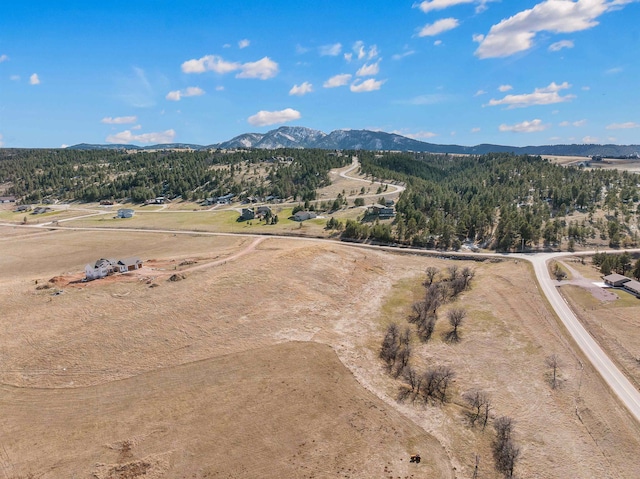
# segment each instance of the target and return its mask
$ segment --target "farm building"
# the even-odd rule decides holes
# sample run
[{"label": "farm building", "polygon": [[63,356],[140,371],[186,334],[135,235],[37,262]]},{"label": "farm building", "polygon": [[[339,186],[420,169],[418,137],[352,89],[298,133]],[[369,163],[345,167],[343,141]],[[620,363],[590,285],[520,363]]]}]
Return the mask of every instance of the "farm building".
[{"label": "farm building", "polygon": [[293,215],[293,220],[296,221],[301,222],[310,219],[316,218],[316,213],[311,211],[299,211]]},{"label": "farm building", "polygon": [[0,196],[0,203],[15,203],[16,201],[16,197],[14,196]]},{"label": "farm building", "polygon": [[122,208],[123,209],[118,209],[117,216],[119,218],[132,218],[136,212],[132,209]]},{"label": "farm building", "polygon": [[619,274],[615,273],[605,276],[603,279],[606,284],[613,287],[621,287],[627,282],[631,281],[631,279]]},{"label": "farm building", "polygon": [[630,293],[635,295],[636,297],[640,298],[640,281],[630,280],[623,284],[623,288]]}]

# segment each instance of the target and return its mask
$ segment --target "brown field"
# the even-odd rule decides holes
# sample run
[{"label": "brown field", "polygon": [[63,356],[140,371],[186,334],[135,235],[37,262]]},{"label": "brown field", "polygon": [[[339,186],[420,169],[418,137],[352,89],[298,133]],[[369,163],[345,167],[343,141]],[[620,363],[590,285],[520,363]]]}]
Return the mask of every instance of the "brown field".
[{"label": "brown field", "polygon": [[[452,263],[423,256],[390,253],[327,242],[224,236],[118,231],[37,231],[2,227],[0,270],[1,337],[0,402],[0,469],[8,479],[30,475],[43,478],[368,477],[471,477],[478,453],[481,478],[496,478],[490,448],[492,433],[468,427],[460,394],[477,386],[493,395],[493,416],[508,415],[516,419],[516,438],[522,453],[516,469],[518,477],[563,478],[637,478],[640,431],[591,369],[581,362],[539,294],[529,266],[522,261],[467,263],[477,271],[473,287],[454,304],[468,309],[468,321],[462,328],[462,341],[454,346],[441,339],[447,328],[444,306],[431,343],[413,342],[415,368],[444,363],[456,371],[451,403],[441,406],[396,402],[399,383],[385,373],[377,356],[384,329],[392,320],[404,326],[413,301],[421,295],[424,269],[431,264],[443,270]],[[88,263],[100,257],[136,256],[146,261],[142,272],[86,283],[67,283]],[[543,358],[554,352],[562,358],[561,387],[552,391]],[[422,464],[408,464],[409,453],[421,452]],[[173,283],[166,278],[174,270],[186,278]],[[50,289],[36,289],[55,277]]]}]

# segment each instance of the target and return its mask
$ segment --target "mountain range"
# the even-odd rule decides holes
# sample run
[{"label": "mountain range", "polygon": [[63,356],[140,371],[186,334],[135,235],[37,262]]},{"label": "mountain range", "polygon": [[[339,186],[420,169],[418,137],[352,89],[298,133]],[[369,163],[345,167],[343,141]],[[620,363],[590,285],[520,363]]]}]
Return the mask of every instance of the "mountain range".
[{"label": "mountain range", "polygon": [[521,147],[487,144],[480,144],[475,146],[445,145],[424,142],[396,134],[379,131],[361,130],[335,130],[328,134],[321,131],[303,127],[284,126],[265,133],[246,133],[224,142],[204,146],[200,145],[179,143],[163,144],[143,147],[125,144],[80,144],[68,147],[70,149],[118,149],[141,150],[174,149],[191,149],[195,150],[212,149],[254,148],[261,149],[294,148],[314,148],[332,150],[362,150],[409,151],[435,153],[468,154],[484,154],[494,152],[506,152],[518,154],[572,156],[631,157],[640,154],[640,145],[588,144],[554,145],[529,146]]}]

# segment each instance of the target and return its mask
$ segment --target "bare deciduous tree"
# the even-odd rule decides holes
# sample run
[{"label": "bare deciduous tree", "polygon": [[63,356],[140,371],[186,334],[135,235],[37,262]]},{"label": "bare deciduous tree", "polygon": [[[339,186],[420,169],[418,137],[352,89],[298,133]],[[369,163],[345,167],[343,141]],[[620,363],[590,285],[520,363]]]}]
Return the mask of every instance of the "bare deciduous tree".
[{"label": "bare deciduous tree", "polygon": [[463,394],[463,399],[471,409],[468,416],[472,426],[475,426],[476,422],[482,424],[482,429],[484,430],[487,424],[491,407],[491,399],[488,393],[480,390],[472,390]]},{"label": "bare deciduous tree", "polygon": [[383,340],[379,354],[380,358],[384,361],[389,372],[396,377],[402,374],[403,369],[408,365],[411,354],[410,339],[410,330],[407,328],[401,332],[399,327],[395,323],[391,323],[388,327]]},{"label": "bare deciduous tree", "polygon": [[459,274],[459,269],[458,265],[453,264],[448,267],[449,277],[450,275],[450,281],[453,281],[458,278]]},{"label": "bare deciduous tree", "polygon": [[468,266],[466,266],[462,269],[461,274],[465,281],[465,289],[469,288],[472,281],[475,275],[475,271]]},{"label": "bare deciduous tree", "polygon": [[427,279],[425,283],[425,286],[431,286],[439,272],[438,268],[431,266],[430,266],[426,268],[426,273]]},{"label": "bare deciduous tree", "polygon": [[555,389],[559,386],[558,374],[558,370],[561,366],[561,361],[557,354],[553,354],[545,358],[545,364],[551,369],[549,381],[552,388]]},{"label": "bare deciduous tree", "polygon": [[459,342],[460,338],[458,328],[461,327],[465,320],[466,316],[466,310],[459,308],[454,308],[448,311],[447,316],[450,324],[453,329],[445,335],[445,339],[450,342]]},{"label": "bare deciduous tree", "polygon": [[410,397],[413,402],[420,395],[420,391],[423,378],[423,375],[410,366],[407,366],[404,370],[402,376],[404,384],[400,389],[398,397],[398,400],[402,401]]},{"label": "bare deciduous tree", "polygon": [[516,462],[520,454],[520,449],[515,443],[513,438],[515,422],[509,417],[503,416],[498,418],[494,422],[494,428],[496,432],[496,437],[493,443],[493,453],[496,469],[506,477],[509,478],[513,477],[514,470]]},{"label": "bare deciduous tree", "polygon": [[455,376],[455,372],[448,366],[436,366],[438,367],[428,369],[423,376],[421,385],[422,385],[421,393],[425,402],[434,401],[439,401],[442,403],[448,402],[448,390],[450,383]]}]

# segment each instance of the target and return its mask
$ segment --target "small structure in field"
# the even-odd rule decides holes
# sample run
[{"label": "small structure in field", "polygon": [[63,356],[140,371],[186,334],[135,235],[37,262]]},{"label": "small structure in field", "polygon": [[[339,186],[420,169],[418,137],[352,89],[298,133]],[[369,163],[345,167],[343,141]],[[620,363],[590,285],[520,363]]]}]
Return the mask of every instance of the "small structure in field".
[{"label": "small structure in field", "polygon": [[604,283],[612,287],[621,287],[628,282],[632,280],[625,276],[615,273],[603,277]]},{"label": "small structure in field", "polygon": [[122,208],[117,210],[117,217],[120,218],[132,218],[135,214],[135,210],[126,208]]},{"label": "small structure in field", "polygon": [[376,216],[381,219],[386,219],[395,217],[395,212],[393,206],[389,206],[377,204],[369,206],[367,210],[367,214]]},{"label": "small structure in field", "polygon": [[15,203],[16,201],[16,197],[14,196],[0,196],[0,203]]}]

